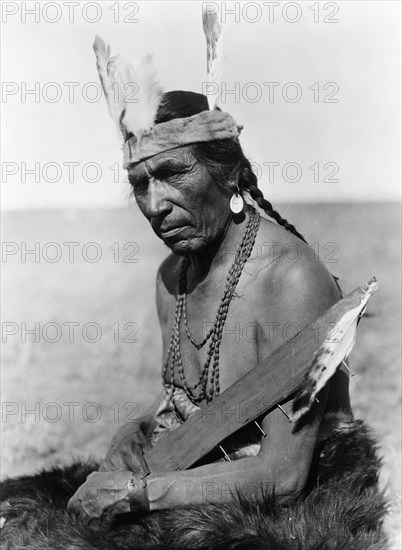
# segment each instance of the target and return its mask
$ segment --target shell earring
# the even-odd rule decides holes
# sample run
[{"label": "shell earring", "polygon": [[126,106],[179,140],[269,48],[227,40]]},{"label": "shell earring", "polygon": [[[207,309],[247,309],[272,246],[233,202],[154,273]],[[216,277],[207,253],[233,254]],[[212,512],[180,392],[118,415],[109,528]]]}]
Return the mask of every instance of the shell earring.
[{"label": "shell earring", "polygon": [[238,191],[232,195],[230,202],[230,207],[231,211],[235,214],[239,214],[243,209],[244,205],[244,202],[242,196],[240,195],[240,191],[238,187]]}]

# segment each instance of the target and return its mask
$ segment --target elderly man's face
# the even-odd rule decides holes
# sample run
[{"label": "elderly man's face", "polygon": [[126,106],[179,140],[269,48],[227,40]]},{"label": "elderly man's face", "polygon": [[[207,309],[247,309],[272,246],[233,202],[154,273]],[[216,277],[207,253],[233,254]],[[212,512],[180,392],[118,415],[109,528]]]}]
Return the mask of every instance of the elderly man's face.
[{"label": "elderly man's face", "polygon": [[159,154],[129,169],[129,179],[139,208],[149,221],[155,233],[177,254],[196,253],[222,235],[230,217],[229,200],[232,192],[221,187],[212,178],[206,169],[194,158],[190,145]]}]

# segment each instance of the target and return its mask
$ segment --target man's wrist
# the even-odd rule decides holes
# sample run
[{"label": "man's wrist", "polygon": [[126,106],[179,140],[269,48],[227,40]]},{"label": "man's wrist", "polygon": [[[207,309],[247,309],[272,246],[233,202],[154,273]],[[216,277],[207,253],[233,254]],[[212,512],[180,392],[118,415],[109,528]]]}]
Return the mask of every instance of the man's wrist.
[{"label": "man's wrist", "polygon": [[128,482],[128,497],[130,505],[131,512],[149,512],[150,510],[149,500],[147,490],[147,479],[148,473],[144,474],[140,473],[132,473],[132,474]]}]

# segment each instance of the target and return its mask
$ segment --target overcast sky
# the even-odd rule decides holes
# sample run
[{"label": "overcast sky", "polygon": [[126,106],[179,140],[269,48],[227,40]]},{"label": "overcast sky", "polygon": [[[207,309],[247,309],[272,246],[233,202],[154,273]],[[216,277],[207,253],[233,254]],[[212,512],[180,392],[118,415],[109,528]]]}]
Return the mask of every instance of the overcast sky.
[{"label": "overcast sky", "polygon": [[[244,128],[241,139],[245,152],[255,164],[263,192],[272,201],[360,201],[398,200],[400,195],[399,151],[400,37],[400,2],[321,2],[256,3],[210,3],[210,10],[219,7],[224,23],[225,58],[224,78],[228,93],[221,107],[231,113]],[[38,3],[35,14],[23,12],[36,7],[34,2],[3,2],[2,118],[3,146],[2,202],[4,209],[94,207],[124,207],[128,201],[128,184],[123,182],[120,144],[100,90],[92,44],[96,32],[112,45],[112,54],[123,53],[135,63],[146,53],[152,52],[165,90],[182,89],[201,92],[206,72],[206,49],[201,20],[201,2],[123,2],[118,3],[107,2]]]}]

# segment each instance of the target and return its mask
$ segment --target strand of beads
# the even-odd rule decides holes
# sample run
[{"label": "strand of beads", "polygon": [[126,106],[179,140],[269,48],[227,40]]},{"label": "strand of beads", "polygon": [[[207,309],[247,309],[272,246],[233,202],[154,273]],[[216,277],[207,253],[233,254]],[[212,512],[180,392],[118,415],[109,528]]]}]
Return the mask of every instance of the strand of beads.
[{"label": "strand of beads", "polygon": [[[219,353],[223,330],[231,301],[245,264],[251,255],[260,223],[260,215],[251,206],[249,219],[240,246],[236,252],[235,258],[228,273],[224,293],[218,308],[214,324],[202,342],[197,342],[192,335],[188,326],[187,311],[187,271],[189,263],[188,256],[183,259],[179,281],[179,288],[171,337],[165,361],[162,370],[162,380],[165,385],[173,387],[175,370],[179,376],[188,397],[196,404],[206,399],[208,403],[220,392],[219,377]],[[186,379],[180,351],[180,325],[183,317],[186,334],[193,346],[199,350],[211,339],[207,353],[207,358],[201,371],[199,379],[194,385],[190,385]],[[166,375],[170,364],[170,383],[166,384]],[[200,387],[198,395],[194,392]],[[208,377],[209,379],[209,388],[207,393]],[[212,368],[209,367],[213,357]]]}]

